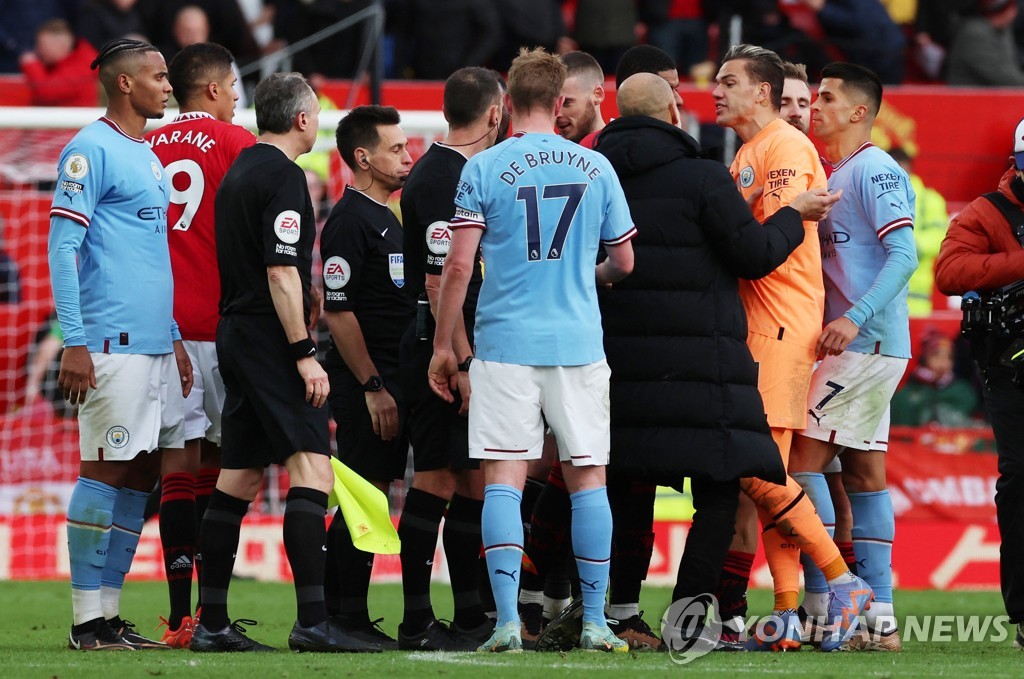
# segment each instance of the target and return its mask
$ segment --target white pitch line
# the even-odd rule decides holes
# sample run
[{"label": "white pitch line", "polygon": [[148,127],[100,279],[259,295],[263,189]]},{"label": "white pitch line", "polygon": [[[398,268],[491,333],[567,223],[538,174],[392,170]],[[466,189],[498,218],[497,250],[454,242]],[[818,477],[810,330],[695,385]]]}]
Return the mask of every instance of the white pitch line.
[{"label": "white pitch line", "polygon": [[[467,652],[414,652],[406,655],[409,660],[484,667],[516,668],[515,662],[504,662]],[[688,663],[687,669],[700,674],[741,674],[788,675],[814,671],[810,668],[798,667],[769,667],[758,665],[732,667],[710,666],[707,662]],[[591,664],[584,661],[565,662],[559,661],[538,665],[532,662],[528,665],[530,669],[566,669],[578,671],[588,671],[599,670],[621,672],[626,668],[616,663]],[[684,666],[674,664],[666,657],[665,667],[644,666],[643,672],[660,671],[677,671]],[[964,674],[958,670],[956,679],[991,679],[989,674]],[[861,676],[891,677],[893,673],[892,668],[875,672],[863,672]]]}]

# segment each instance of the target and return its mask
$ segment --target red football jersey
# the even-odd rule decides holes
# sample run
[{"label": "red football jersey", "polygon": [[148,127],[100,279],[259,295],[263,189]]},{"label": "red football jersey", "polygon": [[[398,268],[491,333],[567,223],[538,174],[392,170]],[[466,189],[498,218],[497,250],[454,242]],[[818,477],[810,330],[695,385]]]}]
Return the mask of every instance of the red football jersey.
[{"label": "red football jersey", "polygon": [[184,340],[215,341],[219,314],[220,283],[215,244],[214,219],[214,200],[219,185],[240,151],[256,143],[256,137],[245,128],[217,120],[205,112],[187,112],[179,115],[170,123],[145,135],[148,142],[164,166],[171,186],[167,219],[169,244],[174,281],[174,316]]}]

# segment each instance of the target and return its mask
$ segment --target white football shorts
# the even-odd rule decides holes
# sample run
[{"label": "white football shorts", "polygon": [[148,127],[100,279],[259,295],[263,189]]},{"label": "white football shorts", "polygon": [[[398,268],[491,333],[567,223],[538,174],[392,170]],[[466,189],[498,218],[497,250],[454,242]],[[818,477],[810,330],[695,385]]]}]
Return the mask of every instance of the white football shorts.
[{"label": "white football shorts", "polygon": [[546,422],[556,437],[560,460],[578,466],[608,465],[610,447],[609,368],[605,360],[582,366],[560,367],[541,367],[493,362],[476,359],[470,365],[472,398],[469,416],[469,454],[472,459],[501,460],[530,460],[541,458]]},{"label": "white football shorts", "polygon": [[220,445],[222,436],[221,419],[225,397],[225,388],[220,375],[215,342],[206,341],[185,340],[183,345],[190,358],[193,371],[193,385],[189,396],[185,398],[185,441],[204,438],[216,445]]},{"label": "white football shorts", "polygon": [[807,428],[800,433],[805,436],[857,450],[887,451],[888,442],[891,399],[907,368],[908,359],[845,351],[837,356],[827,356],[815,367],[808,396],[808,411]]},{"label": "white football shorts", "polygon": [[181,391],[181,381],[173,353],[161,355],[91,353],[98,387],[87,392],[85,401],[79,409],[80,448],[82,461],[127,461],[158,448],[182,448],[185,442],[184,401]]}]

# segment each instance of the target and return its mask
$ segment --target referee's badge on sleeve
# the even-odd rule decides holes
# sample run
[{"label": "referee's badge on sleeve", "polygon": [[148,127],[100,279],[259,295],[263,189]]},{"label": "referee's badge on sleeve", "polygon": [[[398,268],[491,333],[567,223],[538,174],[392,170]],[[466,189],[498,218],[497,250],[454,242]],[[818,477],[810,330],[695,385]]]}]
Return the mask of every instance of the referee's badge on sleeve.
[{"label": "referee's badge on sleeve", "polygon": [[349,280],[351,273],[351,268],[347,260],[340,256],[332,256],[324,263],[323,274],[324,284],[328,289],[335,290],[339,289],[345,286]]},{"label": "referee's badge on sleeve", "polygon": [[300,216],[295,210],[284,210],[276,218],[274,224],[275,233],[282,242],[288,244],[293,244],[298,242],[300,237]]},{"label": "referee's badge on sleeve", "polygon": [[402,288],[405,282],[404,273],[404,257],[402,253],[392,253],[388,255],[389,261],[389,274],[393,282],[397,287]]},{"label": "referee's badge on sleeve", "polygon": [[449,229],[449,222],[445,221],[435,221],[428,226],[426,230],[426,244],[429,251],[435,255],[446,255],[449,251],[451,240],[451,233]]}]

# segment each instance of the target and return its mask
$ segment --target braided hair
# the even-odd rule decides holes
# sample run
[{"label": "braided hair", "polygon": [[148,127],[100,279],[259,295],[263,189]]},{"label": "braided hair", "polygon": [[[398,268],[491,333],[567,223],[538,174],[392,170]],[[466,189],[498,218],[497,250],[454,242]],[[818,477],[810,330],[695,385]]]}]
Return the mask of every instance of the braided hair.
[{"label": "braided hair", "polygon": [[158,51],[156,47],[147,42],[126,38],[120,38],[109,41],[102,46],[97,56],[90,65],[90,70],[96,70],[105,64],[116,61],[122,56]]}]

